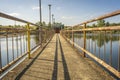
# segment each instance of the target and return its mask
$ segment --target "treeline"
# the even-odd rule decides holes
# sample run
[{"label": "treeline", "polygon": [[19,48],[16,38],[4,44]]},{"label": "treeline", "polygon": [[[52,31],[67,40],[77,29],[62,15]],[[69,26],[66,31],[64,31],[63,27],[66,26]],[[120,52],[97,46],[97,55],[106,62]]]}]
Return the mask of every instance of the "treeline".
[{"label": "treeline", "polygon": [[[46,24],[47,23],[43,21],[41,24],[40,23],[40,22],[35,23],[38,25],[42,25],[41,26],[44,28],[52,29],[50,28],[54,29],[57,28],[64,29],[64,24],[57,22],[53,22],[51,25],[50,23]],[[38,29],[38,28],[37,27],[37,29]]]},{"label": "treeline", "polygon": [[[55,22],[50,25],[50,23],[46,24],[47,23],[43,21],[41,24],[39,23],[41,22],[37,22],[34,24],[38,25],[41,25],[43,28],[49,29],[53,28],[51,29],[56,28],[64,29],[64,24],[57,22]],[[0,25],[1,28],[20,28],[25,29],[26,27],[26,25]],[[39,26],[36,26],[30,25],[30,29],[33,30],[39,29]]]},{"label": "treeline", "polygon": [[[0,28],[17,28],[22,29],[26,29],[26,25],[0,25]],[[30,25],[30,29],[32,30],[34,30],[38,27],[32,26]]]},{"label": "treeline", "polygon": [[114,26],[120,26],[120,22],[118,23],[113,23],[107,22],[104,20],[98,20],[96,24],[95,23],[91,25],[87,25],[87,27],[104,27],[107,26],[105,27]]}]

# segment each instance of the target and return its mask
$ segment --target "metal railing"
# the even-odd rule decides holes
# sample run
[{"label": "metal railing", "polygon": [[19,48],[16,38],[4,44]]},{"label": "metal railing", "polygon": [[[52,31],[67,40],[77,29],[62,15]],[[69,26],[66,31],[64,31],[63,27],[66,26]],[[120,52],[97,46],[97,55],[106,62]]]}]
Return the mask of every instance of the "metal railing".
[{"label": "metal railing", "polygon": [[[51,39],[54,33],[54,31],[49,29],[42,28],[42,26],[37,25],[33,23],[20,19],[6,14],[0,12],[0,17],[11,20],[21,22],[26,24],[26,27],[24,28],[14,27],[16,28],[8,28],[0,27],[0,73],[1,73],[5,70],[9,68],[11,65],[15,63],[23,57],[23,56],[28,55],[28,58],[31,58],[31,51],[35,49],[35,48],[39,46],[40,47]],[[38,29],[34,30],[30,29],[31,24],[32,25],[36,27],[41,27],[41,28],[39,31]],[[32,41],[34,40],[35,42]]]},{"label": "metal railing", "polygon": [[[104,19],[115,16],[120,14],[120,10],[114,12],[107,14],[106,14],[97,18],[89,20],[80,24],[76,25],[72,27],[70,27],[61,31],[61,35],[69,42],[75,47],[79,49],[84,57],[86,57],[86,56],[91,58],[98,63],[111,72],[119,78],[120,78],[120,26],[116,26],[102,27],[95,27],[91,28],[87,27],[87,24],[93,22]],[[116,39],[119,41],[113,45],[113,41],[111,40],[114,40],[114,38],[112,37],[116,36],[117,35]],[[117,33],[118,34],[114,35],[113,31],[114,32],[117,31]],[[115,64],[115,62],[117,66],[113,66],[112,64]],[[117,55],[118,56],[113,57],[116,53]],[[74,29],[78,27],[79,27],[81,28],[78,29]],[[115,48],[117,48],[117,53],[115,50]]]}]

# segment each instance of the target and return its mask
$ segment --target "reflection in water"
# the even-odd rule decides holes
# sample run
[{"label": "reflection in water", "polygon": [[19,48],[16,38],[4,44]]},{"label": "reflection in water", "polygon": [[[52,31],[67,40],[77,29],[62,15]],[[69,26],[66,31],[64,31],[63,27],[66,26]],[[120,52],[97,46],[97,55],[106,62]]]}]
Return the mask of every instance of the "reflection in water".
[{"label": "reflection in water", "polygon": [[[11,37],[5,38],[7,37],[0,37],[1,49],[1,61],[2,67],[6,65],[10,62],[14,60],[20,56],[27,52],[27,36],[24,34],[25,35],[21,34],[23,35],[20,34],[18,35],[16,35]],[[30,38],[31,36],[31,43],[30,41],[31,45],[31,49],[35,47],[38,43],[39,42],[38,37],[36,34],[31,34]],[[8,46],[8,51],[7,48],[7,44]]]},{"label": "reflection in water", "polygon": [[[109,33],[105,32],[100,32],[96,33],[94,32],[92,33],[87,33],[86,36],[86,49],[97,57],[103,60],[110,65],[116,69],[119,70],[120,66],[119,68],[120,64],[119,66],[119,60],[118,58],[120,57],[118,57],[120,53],[119,50],[119,43],[120,39],[119,41],[120,34]],[[75,44],[76,42],[79,46],[83,47],[84,43],[83,34],[79,33],[75,33],[77,34],[74,34],[74,38]]]}]

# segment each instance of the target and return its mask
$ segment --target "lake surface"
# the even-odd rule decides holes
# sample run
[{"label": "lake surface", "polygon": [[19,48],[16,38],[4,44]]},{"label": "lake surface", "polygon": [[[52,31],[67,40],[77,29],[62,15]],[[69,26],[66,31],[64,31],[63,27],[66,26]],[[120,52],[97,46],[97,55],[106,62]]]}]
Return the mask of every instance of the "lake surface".
[{"label": "lake surface", "polygon": [[[87,33],[86,36],[86,50],[87,50],[97,57],[103,60],[108,64],[115,68],[116,70],[120,71],[120,34],[108,33],[104,34],[106,33]],[[74,38],[75,44],[76,42],[79,46],[83,47],[84,43],[83,34],[81,33],[78,33],[74,34]],[[81,49],[80,52],[82,52]]]},{"label": "lake surface", "polygon": [[[26,35],[17,35],[12,38],[12,37],[5,38],[7,37],[0,37],[0,44],[1,48],[0,53],[1,55],[0,60],[0,64],[3,64],[1,65],[0,66],[3,67],[9,63],[10,62],[14,60],[18,57],[26,53],[27,51],[27,39]],[[31,36],[30,34],[31,40],[30,44],[31,42],[31,49],[35,47],[38,43],[38,36],[37,36],[33,34]]]}]

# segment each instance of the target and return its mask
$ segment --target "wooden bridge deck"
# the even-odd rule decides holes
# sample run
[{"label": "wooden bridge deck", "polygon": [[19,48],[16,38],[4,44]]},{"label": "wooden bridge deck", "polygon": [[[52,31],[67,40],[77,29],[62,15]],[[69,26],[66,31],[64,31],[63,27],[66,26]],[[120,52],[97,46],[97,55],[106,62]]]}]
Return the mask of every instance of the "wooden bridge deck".
[{"label": "wooden bridge deck", "polygon": [[[19,65],[17,69],[15,69],[8,73],[9,74],[2,79],[5,80],[15,80],[13,79],[19,80],[17,79],[24,80],[113,80],[113,78],[99,67],[92,62],[91,62],[87,59],[80,56],[70,45],[64,38],[59,35],[55,34],[51,41],[50,42],[42,52],[39,56],[35,57],[37,58],[32,60],[34,60],[31,65],[28,66],[26,70],[25,68],[21,73],[17,74],[16,75],[16,70],[20,69],[21,68]],[[21,65],[23,65],[22,63]],[[96,67],[93,67],[94,66]]]}]

